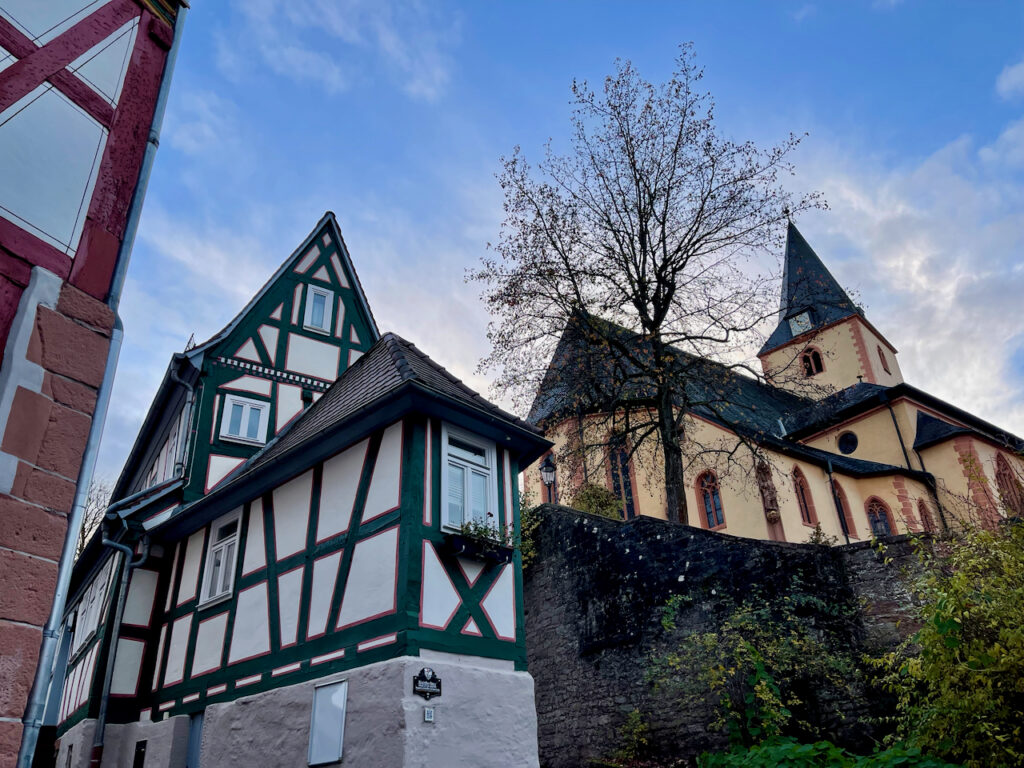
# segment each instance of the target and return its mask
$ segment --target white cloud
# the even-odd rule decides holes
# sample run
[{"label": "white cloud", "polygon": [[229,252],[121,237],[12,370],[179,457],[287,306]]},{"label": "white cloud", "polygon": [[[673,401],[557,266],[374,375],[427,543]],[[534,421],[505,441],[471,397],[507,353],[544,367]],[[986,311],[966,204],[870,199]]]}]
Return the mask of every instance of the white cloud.
[{"label": "white cloud", "polygon": [[993,143],[979,148],[968,136],[959,138],[917,163],[897,168],[875,156],[855,156],[838,143],[810,143],[801,162],[801,177],[812,187],[824,190],[832,211],[805,216],[800,225],[811,244],[844,285],[857,289],[869,319],[900,351],[900,365],[908,382],[1018,434],[1024,434],[1024,371],[1015,369],[1012,358],[1020,343],[1024,317],[1024,196],[1016,170],[1024,165],[1024,120],[1011,124]]},{"label": "white cloud", "polygon": [[1009,100],[1017,96],[1024,95],[1024,58],[1021,61],[1013,65],[1007,65],[1000,73],[996,82],[996,90],[1000,97],[1004,99]]},{"label": "white cloud", "polygon": [[254,58],[274,72],[298,82],[313,82],[333,93],[346,89],[358,80],[372,81],[378,71],[386,72],[407,93],[416,98],[432,100],[440,96],[449,81],[452,63],[448,50],[458,41],[458,18],[425,3],[384,0],[295,0],[284,5],[265,1],[238,3],[236,9],[245,21],[231,36],[221,33],[218,39],[218,65],[227,76],[237,79],[245,75],[248,61]]},{"label": "white cloud", "polygon": [[806,3],[799,8],[792,14],[792,18],[799,23],[812,16],[816,13],[816,6],[810,3]]}]

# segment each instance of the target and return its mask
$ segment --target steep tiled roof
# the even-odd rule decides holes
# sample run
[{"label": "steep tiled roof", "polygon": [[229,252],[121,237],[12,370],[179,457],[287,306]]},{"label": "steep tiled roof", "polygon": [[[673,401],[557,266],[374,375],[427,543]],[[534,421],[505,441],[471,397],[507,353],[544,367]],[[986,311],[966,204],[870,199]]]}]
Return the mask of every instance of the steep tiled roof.
[{"label": "steep tiled roof", "polygon": [[325,431],[355,416],[407,383],[412,382],[448,399],[535,434],[540,434],[536,428],[486,400],[426,355],[410,342],[392,333],[385,333],[364,355],[345,371],[317,402],[256,454],[235,471],[223,487],[239,482],[281,456],[288,454],[315,439]]},{"label": "steep tiled roof", "polygon": [[863,314],[838,283],[791,221],[788,226],[782,290],[778,325],[760,350],[760,356],[794,339],[787,319],[803,311],[809,311],[812,328],[818,328],[856,314]]},{"label": "steep tiled roof", "polygon": [[785,421],[788,433],[795,433],[811,427],[827,424],[838,417],[845,410],[877,397],[881,393],[889,389],[887,386],[863,382],[858,383],[827,396],[787,416]]},{"label": "steep tiled roof", "polygon": [[[613,336],[623,345],[641,351],[645,343],[642,337],[623,327],[593,318],[583,322],[577,318],[570,320],[560,340],[531,408],[529,420],[538,424],[560,415],[600,408],[611,392],[620,399],[644,399],[653,396],[653,384],[638,377],[629,385],[629,391],[618,389],[610,381],[625,373],[626,377],[636,369],[607,349],[603,354],[587,342],[583,326],[600,324],[603,334]],[[672,349],[675,364],[686,383],[685,397],[693,412],[754,434],[778,434],[782,429],[778,421],[790,413],[808,407],[811,401],[754,379],[734,369],[677,349]]]}]

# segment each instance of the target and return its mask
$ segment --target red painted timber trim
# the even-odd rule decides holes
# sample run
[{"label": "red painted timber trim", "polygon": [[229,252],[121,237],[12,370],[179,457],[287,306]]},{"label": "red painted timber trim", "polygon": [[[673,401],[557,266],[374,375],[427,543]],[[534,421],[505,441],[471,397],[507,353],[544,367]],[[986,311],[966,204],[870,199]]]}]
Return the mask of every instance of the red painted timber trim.
[{"label": "red painted timber trim", "polygon": [[62,279],[66,279],[71,271],[72,259],[49,244],[7,219],[0,217],[0,246],[35,266],[40,266],[52,272]]},{"label": "red painted timber trim", "polygon": [[98,43],[111,35],[127,22],[136,17],[140,9],[130,0],[113,0],[48,43],[34,49],[0,74],[0,111],[4,110],[42,83],[65,69],[69,64]]}]

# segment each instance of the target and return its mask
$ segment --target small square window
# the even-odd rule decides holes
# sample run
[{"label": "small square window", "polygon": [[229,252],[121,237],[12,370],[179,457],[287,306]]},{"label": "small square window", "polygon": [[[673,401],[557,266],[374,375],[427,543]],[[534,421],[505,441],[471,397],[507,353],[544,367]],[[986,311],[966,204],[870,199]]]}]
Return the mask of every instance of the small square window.
[{"label": "small square window", "polygon": [[446,527],[457,529],[470,521],[498,528],[497,509],[497,476],[494,443],[445,424],[442,430],[443,469],[442,476],[442,518]]},{"label": "small square window", "polygon": [[308,758],[308,765],[314,766],[338,762],[342,758],[347,697],[347,680],[317,686],[314,691],[314,697],[311,718]]},{"label": "small square window", "polygon": [[220,436],[231,440],[256,444],[261,444],[265,443],[269,409],[269,403],[247,399],[231,395],[226,395],[221,427]]},{"label": "small square window", "polygon": [[306,294],[304,328],[331,334],[332,326],[333,293],[329,290],[308,284]]},{"label": "small square window", "polygon": [[200,602],[203,603],[221,598],[231,594],[237,556],[240,516],[237,512],[221,518],[212,525],[204,572],[203,585]]}]

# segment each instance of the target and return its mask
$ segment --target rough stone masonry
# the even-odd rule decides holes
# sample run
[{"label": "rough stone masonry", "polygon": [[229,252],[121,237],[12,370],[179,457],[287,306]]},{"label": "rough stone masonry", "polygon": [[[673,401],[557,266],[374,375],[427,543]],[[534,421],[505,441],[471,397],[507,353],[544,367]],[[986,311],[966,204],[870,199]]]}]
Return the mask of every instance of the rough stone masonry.
[{"label": "rough stone masonry", "polygon": [[[535,560],[525,572],[525,605],[529,670],[535,678],[541,767],[575,768],[612,754],[620,744],[619,731],[629,712],[637,708],[648,718],[653,751],[665,756],[688,757],[726,744],[725,734],[707,729],[714,715],[710,707],[695,711],[659,694],[644,678],[650,654],[665,648],[659,610],[673,594],[689,595],[693,607],[680,617],[682,632],[712,630],[725,605],[741,602],[755,584],[767,600],[782,599],[796,582],[829,604],[851,607],[841,618],[824,617],[841,639],[848,637],[851,650],[879,650],[893,645],[913,629],[913,607],[908,586],[908,569],[916,562],[908,536],[888,538],[884,558],[866,542],[840,547],[780,543],[740,538],[645,517],[619,522],[560,506],[541,506]],[[829,733],[837,742],[854,747],[868,739],[863,719],[886,705],[875,693],[838,704],[846,718]]]}]

